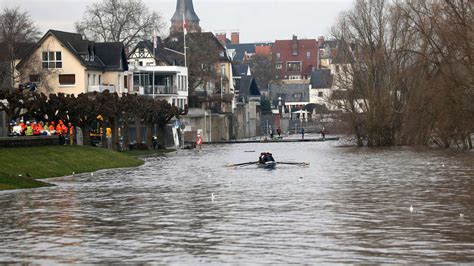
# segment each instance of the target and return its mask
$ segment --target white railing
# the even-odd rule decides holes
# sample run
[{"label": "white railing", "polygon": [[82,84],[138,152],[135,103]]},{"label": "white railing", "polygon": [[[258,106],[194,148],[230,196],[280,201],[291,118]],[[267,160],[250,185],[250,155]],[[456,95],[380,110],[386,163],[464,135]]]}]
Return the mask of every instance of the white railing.
[{"label": "white railing", "polygon": [[88,92],[103,92],[107,90],[111,93],[114,93],[115,91],[115,87],[112,85],[89,85],[88,88]]}]

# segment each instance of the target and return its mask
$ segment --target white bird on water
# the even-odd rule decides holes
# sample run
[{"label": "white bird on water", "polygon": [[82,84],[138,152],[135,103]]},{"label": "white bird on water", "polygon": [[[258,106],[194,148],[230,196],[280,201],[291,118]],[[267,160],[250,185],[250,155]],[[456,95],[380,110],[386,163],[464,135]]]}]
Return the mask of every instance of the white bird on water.
[{"label": "white bird on water", "polygon": [[94,175],[94,173],[91,173],[92,178]]},{"label": "white bird on water", "polygon": [[459,214],[460,218],[464,218],[464,214],[462,213]]},{"label": "white bird on water", "polygon": [[211,201],[214,201],[215,199],[214,193],[211,193]]},{"label": "white bird on water", "polygon": [[410,211],[412,214],[414,210],[412,204],[410,207]]}]

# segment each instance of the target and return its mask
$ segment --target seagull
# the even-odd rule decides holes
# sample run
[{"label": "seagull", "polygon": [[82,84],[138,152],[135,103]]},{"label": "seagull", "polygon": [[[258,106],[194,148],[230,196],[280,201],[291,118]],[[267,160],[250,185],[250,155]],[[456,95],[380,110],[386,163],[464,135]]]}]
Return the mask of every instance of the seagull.
[{"label": "seagull", "polygon": [[460,218],[464,218],[464,214],[462,213],[459,214]]},{"label": "seagull", "polygon": [[94,175],[93,171],[91,174],[92,178]]},{"label": "seagull", "polygon": [[72,172],[72,175],[75,175],[75,172]]},{"label": "seagull", "polygon": [[410,207],[410,211],[412,214],[414,210],[412,204]]},{"label": "seagull", "polygon": [[304,177],[300,177],[299,180],[299,182],[302,182],[303,178]]},{"label": "seagull", "polygon": [[213,202],[215,198],[214,193],[211,193],[211,199]]},{"label": "seagull", "polygon": [[443,169],[445,166],[444,161],[442,164]]}]

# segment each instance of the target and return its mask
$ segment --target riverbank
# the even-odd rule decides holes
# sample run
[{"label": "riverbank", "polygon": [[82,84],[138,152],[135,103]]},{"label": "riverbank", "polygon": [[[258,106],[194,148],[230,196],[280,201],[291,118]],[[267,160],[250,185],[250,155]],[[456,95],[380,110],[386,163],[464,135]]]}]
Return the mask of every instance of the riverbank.
[{"label": "riverbank", "polygon": [[157,155],[168,151],[142,151],[116,152],[98,148],[90,147],[68,146],[46,146],[42,147],[12,148],[0,149],[0,190],[43,187],[49,184],[34,179],[40,179],[70,175],[91,172],[106,169],[136,167],[143,165],[144,161],[137,158],[138,156],[149,155]]}]

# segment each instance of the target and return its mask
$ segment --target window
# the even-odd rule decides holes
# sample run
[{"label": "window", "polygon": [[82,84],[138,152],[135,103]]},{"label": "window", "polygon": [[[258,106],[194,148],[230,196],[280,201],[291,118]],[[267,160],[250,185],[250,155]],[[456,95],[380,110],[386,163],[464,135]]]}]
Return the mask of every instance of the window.
[{"label": "window", "polygon": [[30,82],[37,83],[41,82],[40,81],[40,75],[30,75],[29,78]]},{"label": "window", "polygon": [[301,62],[287,62],[287,71],[301,71]]},{"label": "window", "polygon": [[49,52],[42,52],[42,67],[46,69],[49,69],[62,68],[62,53],[60,52],[51,52],[47,51]]},{"label": "window", "polygon": [[290,75],[289,78],[291,80],[301,80],[301,76],[299,75]]},{"label": "window", "polygon": [[59,75],[59,84],[62,85],[75,85],[75,74],[61,74],[63,75]]},{"label": "window", "polygon": [[321,98],[323,97],[323,92],[321,91],[318,92],[318,97],[322,97]]},{"label": "window", "polygon": [[311,52],[309,51],[307,51],[306,54],[307,59],[311,59]]},{"label": "window", "polygon": [[276,64],[275,68],[278,69],[282,69],[282,63],[276,63]]},{"label": "window", "polygon": [[100,86],[101,82],[101,75],[98,75],[98,83]]},{"label": "window", "polygon": [[127,89],[128,89],[128,77],[126,76],[124,76],[124,88]]},{"label": "window", "polygon": [[281,55],[278,51],[276,54],[276,58],[278,58],[278,60],[281,56]]}]

